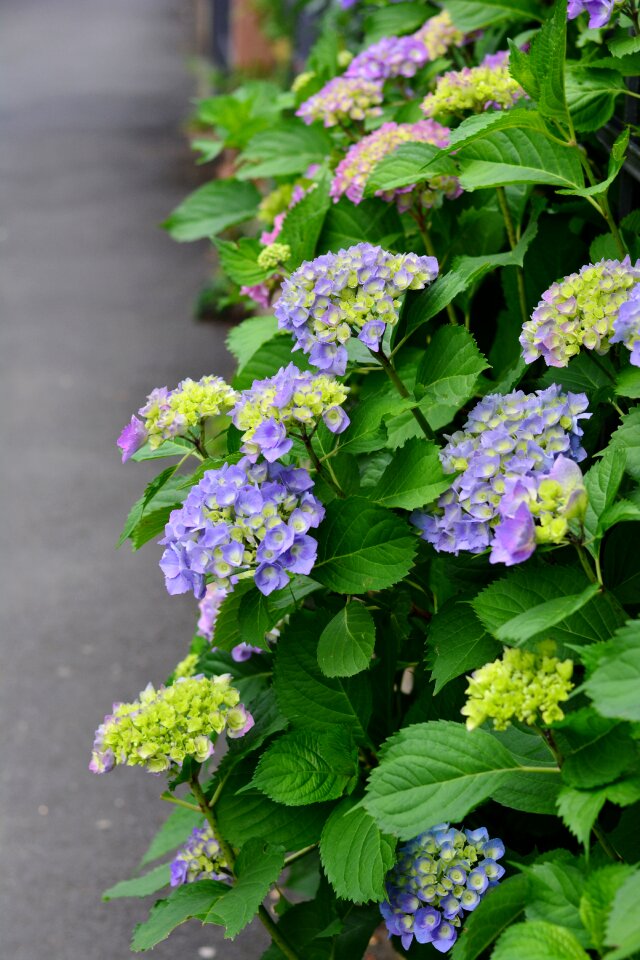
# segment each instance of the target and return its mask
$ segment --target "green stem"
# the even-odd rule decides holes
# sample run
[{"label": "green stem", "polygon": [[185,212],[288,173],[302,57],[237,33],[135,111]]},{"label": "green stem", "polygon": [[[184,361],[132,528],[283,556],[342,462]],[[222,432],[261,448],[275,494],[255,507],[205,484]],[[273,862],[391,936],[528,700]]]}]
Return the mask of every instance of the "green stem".
[{"label": "green stem", "polygon": [[[420,210],[414,208],[411,214],[416,223],[428,255],[435,258],[440,266],[435,248],[424,217]],[[453,304],[449,303],[446,308],[447,314],[452,325],[457,325],[458,321]]]},{"label": "green stem", "polygon": [[333,488],[337,496],[341,498],[345,498],[345,494],[340,486],[335,474],[328,461],[324,463],[319,459],[313,447],[311,438],[306,432],[303,426],[303,431],[300,435],[301,438],[318,474]]},{"label": "green stem", "polygon": [[[380,363],[399,394],[404,398],[409,398],[412,396],[381,347],[377,352],[370,351],[372,354]],[[434,435],[423,413],[416,407],[411,407],[411,412],[417,422],[428,439],[433,439]]]},{"label": "green stem", "polygon": [[288,943],[281,933],[276,922],[273,919],[265,907],[261,905],[258,910],[258,915],[265,928],[273,941],[288,960],[299,960],[298,955]]},{"label": "green stem", "polygon": [[[586,198],[600,213],[606,222],[620,254],[624,258],[629,252],[620,233],[613,217],[606,192],[602,197],[599,202],[590,196]],[[596,180],[588,157],[582,149],[579,149],[579,156],[584,170],[590,185],[595,186]]]},{"label": "green stem", "polygon": [[319,844],[312,844],[290,855],[289,857],[285,858],[284,865],[286,868],[303,857],[316,848]]},{"label": "green stem", "polygon": [[[505,191],[503,187],[497,187],[496,191],[506,230],[510,246],[513,251],[517,245],[517,239],[507,200]],[[522,267],[516,265],[517,288],[521,315],[524,325],[529,321],[529,314],[527,308],[524,275]]]},{"label": "green stem", "polygon": [[165,801],[185,808],[197,812],[201,808],[180,798],[175,797],[164,791],[161,795],[161,799]]},{"label": "green stem", "polygon": [[597,573],[594,571],[588,558],[587,553],[583,546],[577,542],[575,546],[581,564],[587,576],[591,583],[597,583],[602,587],[603,585],[601,572],[598,565]]}]

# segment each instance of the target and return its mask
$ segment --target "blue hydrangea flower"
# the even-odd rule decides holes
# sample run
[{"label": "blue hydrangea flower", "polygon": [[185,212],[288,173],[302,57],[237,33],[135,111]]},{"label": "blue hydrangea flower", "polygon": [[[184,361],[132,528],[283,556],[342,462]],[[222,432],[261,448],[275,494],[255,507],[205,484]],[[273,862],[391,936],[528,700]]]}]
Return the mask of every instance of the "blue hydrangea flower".
[{"label": "blue hydrangea flower", "polygon": [[620,342],[624,344],[631,353],[630,364],[640,367],[640,282],[632,290],[627,300],[621,305],[613,322],[613,328],[614,332],[609,341],[612,344]]},{"label": "blue hydrangea flower", "polygon": [[215,836],[210,825],[206,824],[201,827],[194,829],[184,845],[179,849],[170,866],[170,885],[174,887],[204,879],[215,880],[230,883],[232,879],[229,865],[225,858],[218,840]]},{"label": "blue hydrangea flower", "polygon": [[168,592],[174,595],[192,590],[198,599],[204,598],[207,580],[228,591],[234,579],[252,576],[259,590],[266,595],[288,584],[290,574],[309,574],[315,562],[317,543],[306,531],[318,526],[324,515],[324,508],[311,492],[313,482],[306,470],[265,463],[252,464],[246,457],[234,465],[225,464],[220,469],[206,471],[201,481],[191,489],[182,507],[171,513],[162,543],[166,548],[160,562]]},{"label": "blue hydrangea flower", "polygon": [[606,26],[612,16],[615,5],[615,0],[569,0],[567,13],[568,19],[575,19],[583,12],[589,13],[589,21],[588,25],[590,29],[594,29]]},{"label": "blue hydrangea flower", "polygon": [[422,289],[434,280],[438,272],[436,258],[412,254],[393,254],[369,243],[361,243],[336,253],[328,253],[301,265],[283,285],[282,294],[275,307],[275,313],[280,327],[292,333],[296,341],[294,349],[303,349],[312,365],[328,373],[341,376],[345,373],[347,361],[346,343],[354,336],[372,350],[377,351],[387,327],[397,324],[402,297],[408,289]]},{"label": "blue hydrangea flower", "polygon": [[457,554],[461,551],[480,553],[492,546],[491,562],[517,563],[528,559],[538,542],[560,542],[566,533],[569,520],[578,517],[585,504],[580,470],[571,461],[580,461],[587,455],[579,443],[583,432],[578,421],[590,416],[586,411],[588,401],[584,394],[563,394],[555,383],[547,389],[528,394],[518,391],[505,395],[487,395],[471,412],[463,429],[446,438],[450,441],[440,454],[445,472],[459,474],[450,487],[439,499],[434,513],[414,512],[411,519],[422,532],[422,536],[439,551]]},{"label": "blue hydrangea flower", "polygon": [[409,949],[414,939],[421,944],[430,943],[440,952],[446,952],[453,946],[466,913],[473,911],[490,888],[498,883],[505,871],[497,861],[505,855],[503,841],[489,838],[486,828],[458,830],[443,822],[400,847],[398,861],[386,880],[387,900],[379,905],[390,936],[399,936],[404,949]]}]

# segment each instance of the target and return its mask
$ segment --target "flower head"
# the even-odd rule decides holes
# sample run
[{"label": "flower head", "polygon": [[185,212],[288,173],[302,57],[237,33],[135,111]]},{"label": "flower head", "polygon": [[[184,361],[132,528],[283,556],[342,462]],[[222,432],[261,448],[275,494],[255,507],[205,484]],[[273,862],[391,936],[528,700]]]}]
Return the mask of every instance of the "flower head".
[{"label": "flower head", "polygon": [[505,853],[501,840],[491,840],[486,829],[458,830],[443,822],[398,848],[398,862],[386,878],[387,900],[379,905],[390,936],[399,936],[406,951],[415,939],[419,944],[430,943],[440,952],[447,952],[455,941],[465,914],[474,910],[488,889],[498,883],[505,871],[497,862]]},{"label": "flower head", "polygon": [[631,290],[640,280],[640,260],[633,266],[627,256],[623,261],[607,260],[583,266],[579,272],[570,275],[555,283],[544,293],[530,320],[524,324],[520,340],[525,361],[529,364],[542,355],[549,366],[564,367],[583,347],[602,355],[608,352],[616,320],[623,304],[629,299]]},{"label": "flower head", "polygon": [[585,497],[580,470],[574,463],[587,456],[579,443],[583,432],[578,422],[586,417],[587,399],[584,394],[564,394],[556,384],[530,395],[519,391],[506,395],[487,395],[472,411],[463,429],[448,437],[449,442],[440,454],[445,472],[460,472],[450,487],[439,499],[435,513],[414,512],[412,519],[422,532],[422,536],[439,551],[457,553],[461,550],[479,553],[492,546],[492,562],[519,563],[528,558],[539,542],[560,542],[567,532],[569,520],[580,517],[584,511]]},{"label": "flower head", "polygon": [[311,492],[313,482],[306,470],[265,463],[252,464],[246,456],[236,465],[224,464],[220,469],[206,471],[200,482],[191,489],[182,507],[171,513],[162,542],[166,548],[160,563],[169,593],[178,594],[192,590],[199,599],[204,598],[207,578],[226,591],[239,576],[253,576],[257,587],[265,594],[286,586],[290,574],[310,572],[315,561],[317,542],[306,533],[312,527],[318,526],[324,514],[324,508]]},{"label": "flower head", "polygon": [[117,440],[117,444],[120,448],[122,452],[122,463],[126,462],[145,442],[147,437],[147,432],[144,424],[137,416],[132,416],[130,423],[125,426]]},{"label": "flower head", "polygon": [[329,81],[320,91],[301,104],[296,113],[305,123],[310,124],[320,119],[326,127],[332,127],[350,120],[359,121],[380,115],[383,98],[381,81],[368,80],[360,76],[338,76]]},{"label": "flower head", "polygon": [[[394,152],[400,144],[407,142],[426,142],[438,147],[446,147],[449,142],[449,130],[431,119],[411,124],[386,123],[351,147],[336,169],[330,192],[335,203],[345,194],[356,205],[361,202],[366,184],[376,165],[387,155]],[[407,208],[410,201],[409,195],[415,192],[422,207],[426,209],[433,207],[444,197],[453,199],[460,195],[461,189],[457,177],[436,175],[431,177],[416,190],[415,184],[386,191],[379,191],[375,194],[388,201],[396,199],[401,210]]]},{"label": "flower head", "polygon": [[467,690],[468,699],[461,711],[467,718],[466,725],[469,730],[473,730],[490,718],[496,730],[504,730],[515,720],[531,725],[541,722],[546,725],[563,719],[564,714],[559,704],[567,700],[574,685],[571,681],[573,662],[569,659],[562,661],[555,657],[514,648],[507,648],[500,659],[486,665],[472,673]]},{"label": "flower head", "polygon": [[173,678],[174,682],[179,679],[184,678],[191,677],[195,675],[199,657],[197,653],[190,653],[177,664],[173,672]]},{"label": "flower head", "polygon": [[309,354],[310,363],[326,372],[341,376],[346,371],[347,353],[345,345],[353,335],[373,350],[377,350],[386,328],[397,323],[401,299],[407,289],[423,289],[437,276],[438,266],[434,257],[419,257],[414,254],[393,254],[367,243],[361,243],[344,250],[323,255],[310,262],[305,262],[285,281],[275,312],[280,328],[290,331],[297,341],[296,348]]},{"label": "flower head", "polygon": [[569,0],[567,13],[568,19],[575,19],[583,12],[589,13],[589,21],[588,25],[590,29],[600,28],[606,26],[611,18],[615,7],[615,0]]},{"label": "flower head", "polygon": [[448,13],[443,12],[426,21],[419,31],[411,35],[400,37],[396,36],[384,37],[357,55],[350,63],[345,76],[362,78],[372,81],[383,81],[391,78],[400,77],[410,78],[428,62],[444,55],[449,47],[460,44],[464,38],[464,34],[454,26]]},{"label": "flower head", "polygon": [[640,282],[631,291],[627,300],[622,303],[613,322],[613,334],[610,338],[609,343],[623,343],[631,353],[630,364],[640,367]]},{"label": "flower head", "polygon": [[201,675],[177,680],[172,686],[155,689],[150,683],[135,702],[114,704],[112,714],[107,716],[96,732],[90,769],[97,774],[107,772],[117,765],[144,766],[151,772],[158,773],[180,766],[188,755],[201,764],[213,754],[215,736],[226,730],[228,737],[241,736],[252,727],[253,719],[244,706],[239,703],[240,695],[231,684],[231,675],[222,675],[208,679]]},{"label": "flower head", "polygon": [[226,861],[219,842],[208,823],[201,827],[195,828],[185,843],[178,851],[171,864],[171,886],[174,887],[204,879],[216,880],[231,883],[232,878],[230,865]]},{"label": "flower head", "polygon": [[525,91],[510,75],[508,63],[509,51],[502,51],[496,54],[488,55],[479,66],[444,73],[438,78],[435,91],[427,95],[420,107],[427,117],[452,114],[480,113],[489,108],[504,109],[511,107],[520,99],[526,96]]}]

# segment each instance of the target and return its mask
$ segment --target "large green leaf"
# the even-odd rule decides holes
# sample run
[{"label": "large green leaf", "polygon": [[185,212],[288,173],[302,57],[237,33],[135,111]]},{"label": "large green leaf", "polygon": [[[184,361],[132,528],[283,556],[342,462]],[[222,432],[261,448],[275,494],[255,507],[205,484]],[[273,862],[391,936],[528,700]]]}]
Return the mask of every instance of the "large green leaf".
[{"label": "large green leaf", "polygon": [[227,348],[237,360],[239,369],[244,367],[251,359],[259,348],[278,334],[278,326],[276,317],[270,316],[250,317],[232,328],[227,335],[226,342]]},{"label": "large green leaf", "polygon": [[325,517],[318,531],[318,556],[313,572],[314,579],[340,594],[361,594],[390,587],[406,576],[413,564],[417,541],[407,523],[389,511],[362,498],[353,497],[328,503]]},{"label": "large green leaf", "polygon": [[626,462],[626,453],[621,447],[617,446],[607,450],[604,456],[592,466],[585,476],[584,481],[587,492],[588,500],[584,526],[589,538],[587,544],[592,553],[597,553],[597,545],[603,532],[601,524],[601,519],[613,504],[623,478]]},{"label": "large green leaf", "polygon": [[156,901],[147,920],[135,928],[131,945],[132,952],[141,952],[151,949],[169,936],[176,927],[192,917],[196,917],[203,920],[217,901],[229,891],[229,887],[221,882],[210,880],[202,880],[176,888],[167,899]]},{"label": "large green leaf", "polygon": [[640,619],[629,622],[617,632],[612,640],[599,649],[598,665],[584,685],[585,690],[592,700],[595,708],[602,716],[618,718],[640,722],[640,698],[638,694],[640,679]]},{"label": "large green leaf", "polygon": [[598,130],[610,120],[614,111],[616,98],[626,91],[623,78],[614,70],[593,69],[575,64],[568,68],[566,78],[566,94],[575,129],[586,132]]},{"label": "large green leaf", "polygon": [[253,136],[240,157],[242,165],[236,174],[239,180],[298,174],[302,174],[313,164],[322,164],[330,152],[331,143],[326,132],[321,126],[313,125],[309,126],[297,118],[291,118]]},{"label": "large green leaf", "polygon": [[258,239],[243,237],[237,243],[214,238],[214,243],[220,259],[220,264],[224,273],[237,285],[258,285],[268,278],[273,271],[260,267],[257,262],[259,254],[265,248]]},{"label": "large green leaf", "polygon": [[170,864],[163,864],[141,876],[119,882],[104,892],[101,898],[105,901],[121,898],[138,897],[145,897],[168,885],[170,881]]},{"label": "large green leaf", "polygon": [[589,960],[589,956],[576,939],[572,932],[554,924],[538,920],[511,926],[501,936],[492,954],[492,960],[543,960]]},{"label": "large green leaf", "polygon": [[325,873],[338,897],[357,903],[364,903],[373,900],[379,902],[385,898],[385,876],[394,864],[396,839],[381,831],[370,814],[360,807],[354,811],[355,799],[345,799],[335,809],[325,824],[320,845],[320,853]]},{"label": "large green leaf", "polygon": [[549,132],[539,112],[526,106],[517,106],[508,110],[502,111],[489,111],[479,114],[475,114],[467,118],[451,132],[448,151],[452,152],[468,145],[486,136],[487,132],[512,128],[529,129],[536,131],[543,136],[549,136]]},{"label": "large green leaf", "polygon": [[499,886],[489,891],[477,908],[466,919],[460,935],[454,946],[451,955],[452,960],[476,960],[523,912],[529,883],[523,875],[517,874],[502,881]]},{"label": "large green leaf", "polygon": [[367,8],[365,19],[365,41],[367,46],[374,43],[383,37],[398,36],[413,32],[419,28],[424,22],[427,12],[423,4],[414,2],[396,2],[392,4],[376,8]]},{"label": "large green leaf", "polygon": [[569,860],[558,859],[553,861],[533,864],[523,869],[530,882],[530,888],[525,913],[527,921],[547,921],[570,930],[582,946],[589,947],[589,938],[581,923],[579,912],[580,899],[584,882],[584,871]]},{"label": "large green leaf", "polygon": [[553,12],[533,39],[528,54],[522,51],[512,42],[510,53],[510,72],[535,101],[541,114],[550,119],[568,125],[568,115],[565,91],[565,64],[567,9],[567,0],[556,0]]},{"label": "large green leaf", "polygon": [[439,450],[434,444],[419,438],[409,439],[397,452],[370,493],[370,497],[382,506],[403,508],[409,510],[430,504],[451,485],[451,478],[445,477],[439,457]]},{"label": "large green leaf", "polygon": [[369,668],[375,644],[375,622],[364,604],[349,601],[327,625],[321,634],[318,646],[318,663],[324,675],[330,677],[350,677]]},{"label": "large green leaf", "polygon": [[395,249],[404,237],[404,231],[396,207],[378,199],[366,200],[356,205],[346,198],[331,207],[326,217],[318,245],[318,252],[336,251],[362,242],[363,235],[367,237],[368,242],[381,245],[386,249]]},{"label": "large green leaf", "polygon": [[290,806],[300,806],[335,799],[352,791],[357,781],[357,752],[349,735],[337,728],[316,733],[309,730],[297,730],[279,737],[260,758],[252,784],[272,800]]},{"label": "large green leaf", "polygon": [[254,380],[267,378],[273,376],[280,368],[292,363],[301,370],[307,370],[311,369],[304,354],[300,351],[292,352],[292,341],[289,335],[281,333],[261,344],[256,344],[255,350],[250,359],[241,366],[234,376],[232,383],[233,387],[238,390],[244,390],[250,388]]},{"label": "large green leaf", "polygon": [[330,178],[326,172],[318,182],[286,215],[281,232],[278,237],[278,242],[289,246],[291,252],[286,264],[289,271],[294,270],[304,261],[313,259],[327,212],[331,204],[329,193]]},{"label": "large green leaf", "polygon": [[379,191],[388,191],[422,182],[440,174],[456,175],[457,169],[456,164],[440,148],[424,142],[407,142],[402,144],[380,161],[374,168],[368,178],[365,191],[365,196],[373,196]]},{"label": "large green leaf", "polygon": [[637,907],[640,894],[640,871],[636,871],[628,877],[616,892],[606,926],[605,943],[614,949],[606,954],[606,960],[624,960],[629,957],[636,956],[640,946],[640,915]]},{"label": "large green leaf", "polygon": [[141,861],[141,865],[146,865],[180,846],[187,838],[194,828],[202,824],[202,814],[198,811],[176,806],[168,816],[153,838]]},{"label": "large green leaf", "polygon": [[630,806],[640,800],[640,778],[632,777],[615,783],[589,790],[584,790],[564,785],[559,794],[557,801],[558,812],[567,827],[585,847],[588,846],[592,828],[600,812],[607,801],[622,807]]},{"label": "large green leaf", "polygon": [[254,917],[272,884],[276,882],[284,866],[284,849],[261,839],[255,839],[247,842],[241,851],[235,865],[236,881],[224,896],[216,901],[206,916],[204,922],[225,925],[225,938],[233,939]]},{"label": "large green leaf", "polygon": [[499,656],[502,650],[501,645],[488,634],[467,602],[449,602],[432,619],[428,636],[428,658],[435,684],[435,695],[451,680],[460,675],[483,665]]},{"label": "large green leaf", "polygon": [[473,809],[485,800],[504,783],[510,772],[520,766],[510,753],[489,734],[479,729],[469,733],[464,725],[446,721],[433,721],[406,727],[387,741],[380,752],[380,764],[371,773],[364,805],[382,828],[409,840],[425,829],[425,825],[444,821],[460,821]]},{"label": "large green leaf", "polygon": [[172,212],[163,225],[174,239],[182,242],[196,240],[214,236],[228,227],[252,218],[255,214],[261,197],[254,185],[233,180],[218,180],[206,184],[192,193]]},{"label": "large green leaf", "polygon": [[640,408],[636,408],[622,418],[622,424],[612,435],[609,447],[622,449],[626,455],[626,470],[635,480],[640,480]]},{"label": "large green leaf", "polygon": [[464,190],[503,186],[510,184],[546,184],[566,188],[583,187],[584,175],[577,151],[573,148],[557,144],[542,137],[537,131],[521,129],[510,129],[490,132],[484,137],[461,149],[457,156],[460,164],[460,183]]},{"label": "large green leaf", "polygon": [[629,736],[628,726],[624,723],[599,716],[591,709],[585,707],[568,714],[555,734],[561,752],[564,757],[563,770],[563,780],[569,785],[580,788],[590,788],[613,782],[637,763],[637,749],[635,741]]},{"label": "large green leaf", "polygon": [[450,0],[446,7],[456,26],[468,33],[507,20],[542,20],[541,8],[535,0],[482,0]]},{"label": "large green leaf", "polygon": [[549,630],[579,611],[599,593],[601,587],[597,584],[591,584],[580,593],[575,595],[551,599],[527,610],[503,623],[495,632],[496,639],[511,645],[522,645],[533,637]]},{"label": "large green leaf", "polygon": [[418,369],[416,394],[420,400],[420,407],[433,430],[437,430],[451,422],[455,414],[474,393],[479,374],[490,365],[480,352],[472,335],[462,327],[447,326],[439,329],[435,334]]},{"label": "large green leaf", "polygon": [[[557,766],[548,749],[536,732],[511,726],[505,731],[490,731],[492,736],[509,751],[521,767],[533,768],[533,770],[520,770],[509,773],[504,782],[492,795],[493,800],[508,808],[528,813],[555,815],[558,795],[561,787],[561,780],[557,773]],[[545,776],[540,775],[539,768],[546,768],[549,773]]]},{"label": "large green leaf", "polygon": [[600,955],[603,951],[606,932],[606,924],[615,896],[620,888],[634,871],[632,867],[618,863],[605,866],[591,873],[586,880],[579,908],[581,921],[588,931],[593,944]]}]

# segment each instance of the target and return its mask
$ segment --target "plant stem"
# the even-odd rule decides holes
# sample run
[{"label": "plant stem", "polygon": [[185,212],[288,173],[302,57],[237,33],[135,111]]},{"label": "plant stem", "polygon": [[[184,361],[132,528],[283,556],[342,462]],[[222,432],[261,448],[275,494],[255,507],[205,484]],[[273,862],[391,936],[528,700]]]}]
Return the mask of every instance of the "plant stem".
[{"label": "plant stem", "polygon": [[[418,227],[419,232],[423,241],[427,254],[438,260],[436,251],[424,217],[420,209],[415,208],[410,212]],[[454,325],[458,324],[456,313],[452,303],[449,303],[446,308],[450,323]]]},{"label": "plant stem", "polygon": [[601,206],[603,214],[620,253],[623,258],[627,256],[629,252],[616,223],[613,217],[608,198],[605,193],[601,200]]},{"label": "plant stem", "polygon": [[286,868],[303,857],[316,848],[319,844],[312,844],[290,855],[289,857],[285,858],[284,865]]},{"label": "plant stem", "polygon": [[[374,357],[379,361],[386,373],[400,395],[404,398],[409,398],[412,396],[381,347],[377,352],[370,351]],[[433,439],[434,435],[422,411],[417,407],[411,407],[411,412],[417,422],[428,439]]]},{"label": "plant stem", "polygon": [[575,543],[576,548],[580,562],[587,576],[591,583],[598,583],[602,588],[603,586],[601,571],[594,572],[583,546],[579,543]]},{"label": "plant stem", "polygon": [[166,792],[161,793],[161,799],[165,801],[185,808],[197,812],[201,808],[180,798],[172,796]]},{"label": "plant stem", "polygon": [[281,933],[276,922],[273,919],[265,907],[261,905],[258,910],[258,915],[265,928],[273,941],[288,960],[299,960],[298,955],[290,946]]},{"label": "plant stem", "polygon": [[[496,191],[508,238],[511,249],[514,250],[517,245],[517,239],[507,200],[505,191],[503,187],[497,187]],[[526,301],[526,295],[524,277],[524,273],[522,267],[516,266],[517,287],[521,316],[524,324],[528,322],[529,318]]]},{"label": "plant stem", "polygon": [[345,498],[345,494],[340,486],[335,474],[328,461],[324,463],[319,459],[312,445],[311,438],[303,427],[300,436],[311,459],[317,472],[334,490],[337,496],[341,498]]}]

